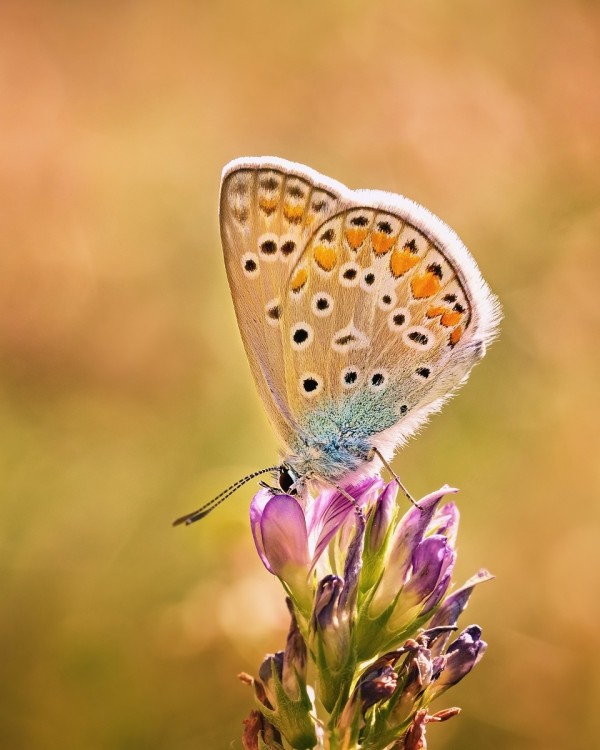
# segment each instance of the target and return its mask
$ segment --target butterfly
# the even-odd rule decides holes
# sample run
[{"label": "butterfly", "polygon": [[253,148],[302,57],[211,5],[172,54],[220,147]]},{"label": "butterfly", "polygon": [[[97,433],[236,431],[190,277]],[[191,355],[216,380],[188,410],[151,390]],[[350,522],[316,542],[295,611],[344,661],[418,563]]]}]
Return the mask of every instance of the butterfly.
[{"label": "butterfly", "polygon": [[282,458],[278,471],[282,491],[302,493],[310,480],[339,486],[378,472],[394,453],[465,380],[494,337],[500,316],[499,304],[482,277],[472,256],[452,229],[424,207],[400,195],[377,190],[353,190],[305,166],[275,157],[239,158],[224,166],[220,197],[220,228],[226,269],[237,319],[255,383],[279,442]]}]

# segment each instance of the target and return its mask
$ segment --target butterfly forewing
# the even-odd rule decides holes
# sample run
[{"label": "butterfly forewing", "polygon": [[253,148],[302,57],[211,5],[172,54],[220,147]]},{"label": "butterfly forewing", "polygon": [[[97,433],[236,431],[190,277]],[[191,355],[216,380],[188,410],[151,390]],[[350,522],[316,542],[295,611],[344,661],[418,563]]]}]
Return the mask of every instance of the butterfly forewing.
[{"label": "butterfly forewing", "polygon": [[322,180],[309,170],[275,159],[246,159],[233,162],[225,168],[221,190],[220,213],[221,235],[227,272],[238,322],[254,378],[270,418],[283,442],[287,443],[290,431],[297,430],[297,424],[289,408],[290,398],[285,359],[290,356],[289,332],[282,329],[284,298],[290,275],[314,230],[344,205],[334,181]]}]

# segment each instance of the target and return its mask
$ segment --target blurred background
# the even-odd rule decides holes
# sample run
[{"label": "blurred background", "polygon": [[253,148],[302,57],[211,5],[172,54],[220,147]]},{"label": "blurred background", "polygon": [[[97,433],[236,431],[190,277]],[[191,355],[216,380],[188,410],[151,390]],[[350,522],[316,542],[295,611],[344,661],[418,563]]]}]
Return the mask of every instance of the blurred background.
[{"label": "blurred background", "polygon": [[255,553],[246,514],[253,487],[247,487],[205,522],[189,529],[171,529],[172,518],[199,505],[245,473],[274,462],[275,445],[253,387],[234,319],[220,249],[216,208],[221,167],[236,156],[273,154],[308,164],[354,187],[376,187],[404,193],[441,215],[464,239],[505,308],[502,335],[461,393],[395,461],[412,492],[420,496],[446,482],[460,487],[461,527],[457,581],[486,565],[498,578],[476,592],[463,624],[480,623],[491,648],[476,672],[436,706],[462,705],[461,717],[429,731],[430,747],[487,750],[573,749],[595,747],[599,730],[600,668],[598,653],[600,531],[598,442],[600,169],[600,6],[590,0],[422,1],[200,2],[191,0],[2,2],[0,6],[0,583],[0,747],[12,750],[191,750],[195,748],[240,748],[241,721],[252,706],[251,691],[236,680],[238,671],[255,672],[265,652],[282,647],[288,622],[278,582],[264,571]]}]

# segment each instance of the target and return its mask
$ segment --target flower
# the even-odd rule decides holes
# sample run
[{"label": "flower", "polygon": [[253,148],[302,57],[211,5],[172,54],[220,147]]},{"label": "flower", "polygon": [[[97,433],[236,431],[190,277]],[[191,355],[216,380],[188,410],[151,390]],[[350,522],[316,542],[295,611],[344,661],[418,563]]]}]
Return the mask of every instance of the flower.
[{"label": "flower", "polygon": [[[379,478],[368,478],[346,488],[344,493],[337,490],[325,490],[304,510],[296,498],[286,494],[274,494],[266,489],[260,490],[254,497],[250,507],[251,528],[258,553],[267,570],[280,578],[303,613],[308,614],[314,591],[308,578],[331,540],[357,508],[365,506],[384,483]],[[348,499],[348,495],[353,498],[353,503]]]},{"label": "flower", "polygon": [[[261,560],[269,572],[279,577],[286,591],[291,620],[286,649],[265,658],[257,680],[248,679],[254,686],[261,718],[251,714],[246,726],[248,748],[278,748],[286,744],[299,749],[318,747],[370,748],[374,750],[418,750],[425,747],[425,725],[446,720],[458,713],[456,707],[429,714],[428,705],[462,679],[478,664],[487,648],[478,625],[470,625],[456,636],[457,623],[476,586],[492,577],[483,569],[451,593],[459,518],[457,504],[446,499],[458,490],[445,486],[425,497],[402,515],[395,481],[386,485],[379,478],[369,478],[343,488],[326,489],[303,504],[294,496],[261,490],[253,499],[250,512],[253,536]],[[315,692],[307,684],[307,662],[313,662]]]},{"label": "flower", "polygon": [[487,648],[487,644],[481,638],[481,628],[475,624],[465,629],[459,636],[447,649],[440,667],[441,671],[434,684],[431,685],[430,694],[432,698],[437,696],[463,679],[482,658]]}]

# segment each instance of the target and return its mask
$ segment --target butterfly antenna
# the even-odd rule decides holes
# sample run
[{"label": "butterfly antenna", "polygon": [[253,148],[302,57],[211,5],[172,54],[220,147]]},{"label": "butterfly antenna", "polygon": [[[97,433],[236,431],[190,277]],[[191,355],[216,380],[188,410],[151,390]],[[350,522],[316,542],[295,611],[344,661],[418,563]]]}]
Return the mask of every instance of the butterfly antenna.
[{"label": "butterfly antenna", "polygon": [[252,473],[243,478],[238,480],[211,500],[192,512],[184,515],[175,520],[172,525],[176,526],[184,524],[189,525],[205,517],[218,506],[245,484],[258,476],[269,472],[278,471],[281,466],[275,466],[262,469]]},{"label": "butterfly antenna", "polygon": [[400,479],[398,475],[394,471],[389,463],[375,445],[371,449],[371,453],[378,456],[382,463],[388,470],[402,491],[411,503],[414,506],[422,510],[417,501],[412,496]]}]

